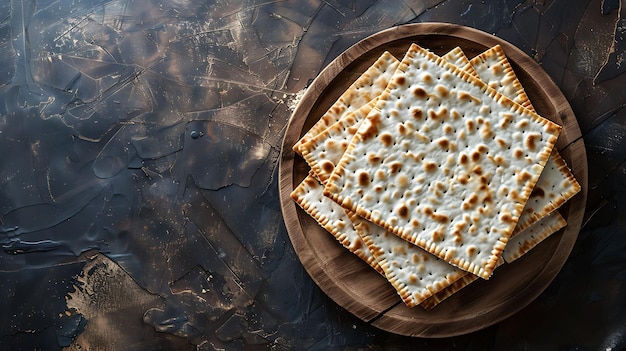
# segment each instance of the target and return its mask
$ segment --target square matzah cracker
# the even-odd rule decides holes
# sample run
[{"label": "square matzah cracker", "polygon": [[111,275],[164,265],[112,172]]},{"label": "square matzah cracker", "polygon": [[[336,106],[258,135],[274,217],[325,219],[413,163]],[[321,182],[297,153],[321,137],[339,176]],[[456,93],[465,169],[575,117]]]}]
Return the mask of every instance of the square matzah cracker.
[{"label": "square matzah cracker", "polygon": [[459,279],[463,278],[468,273],[451,265],[411,243],[393,234],[374,224],[367,221],[356,215],[351,215],[355,228],[383,270],[387,279],[391,283],[407,306],[414,307],[426,299],[443,290]]},{"label": "square matzah cracker", "polygon": [[318,134],[344,116],[360,108],[382,93],[385,89],[389,80],[400,63],[391,53],[385,51],[364,73],[359,76],[320,119],[316,123],[292,148],[296,153],[301,154],[300,145],[305,142],[310,138]]},{"label": "square matzah cracker", "polygon": [[[554,149],[526,205],[515,229],[514,234],[527,228],[558,208],[580,191],[580,186],[558,152]],[[533,112],[534,108],[512,68],[502,48],[497,45],[473,58],[470,62],[480,79],[499,92]]]},{"label": "square matzah cracker", "polygon": [[515,226],[527,199],[548,158],[560,131],[559,126],[527,110],[490,88],[484,83],[413,43],[386,90],[361,126],[329,181],[323,193],[346,208],[459,267],[486,279],[490,277]]},{"label": "square matzah cracker", "polygon": [[[324,185],[332,173],[336,164],[338,163],[361,123],[366,117],[377,102],[377,96],[372,101],[353,112],[343,116],[336,122],[323,131],[300,144],[299,149],[303,157],[320,180]],[[469,60],[460,48],[457,47],[445,54],[442,58],[459,68],[462,68],[472,75],[478,77]]]},{"label": "square matzah cracker", "polygon": [[323,187],[313,175],[308,175],[291,194],[292,199],[324,228],[336,238],[343,246],[363,260],[380,273],[384,275],[384,273],[367,247],[353,226],[352,222],[345,210],[334,202],[323,195]]}]

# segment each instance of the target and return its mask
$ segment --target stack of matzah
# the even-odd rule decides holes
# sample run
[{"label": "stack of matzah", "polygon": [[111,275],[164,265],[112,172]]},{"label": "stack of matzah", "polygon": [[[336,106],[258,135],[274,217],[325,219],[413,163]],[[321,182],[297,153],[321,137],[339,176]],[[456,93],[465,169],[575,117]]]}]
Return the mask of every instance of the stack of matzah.
[{"label": "stack of matzah", "polygon": [[498,265],[515,260],[550,235],[567,224],[557,209],[581,189],[554,146],[561,127],[537,115],[501,48],[496,46],[470,60],[457,48],[440,57],[413,43],[400,62],[387,51],[348,88],[322,118],[293,147],[311,165],[311,173],[291,194],[293,199],[346,247],[387,278],[407,305],[430,308],[476,279],[489,279]]}]

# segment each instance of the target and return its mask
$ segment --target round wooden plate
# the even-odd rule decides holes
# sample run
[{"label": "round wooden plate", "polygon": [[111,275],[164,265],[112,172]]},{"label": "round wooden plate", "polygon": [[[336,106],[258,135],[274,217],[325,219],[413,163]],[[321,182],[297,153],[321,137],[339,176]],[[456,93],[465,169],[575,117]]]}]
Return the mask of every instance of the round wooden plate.
[{"label": "round wooden plate", "polygon": [[[537,63],[520,50],[503,40],[491,35],[468,27],[439,23],[422,23],[396,27],[378,33],[359,42],[338,57],[312,82],[293,113],[284,138],[280,163],[279,185],[282,211],[291,241],[304,267],[322,290],[338,304],[363,320],[381,329],[403,335],[423,337],[443,337],[464,334],[484,328],[511,316],[534,300],[551,282],[564,264],[577,238],[585,208],[587,183],[587,168],[586,155],[579,127],[570,106],[559,89]],[[292,201],[289,194],[309,172],[308,164],[293,152],[292,146],[320,117],[352,82],[386,50],[401,59],[412,42],[441,55],[459,45],[470,58],[497,44],[501,45],[537,111],[543,116],[564,126],[556,146],[570,166],[583,190],[559,210],[568,222],[568,226],[546,240],[517,261],[499,268],[489,281],[478,280],[429,311],[419,307],[407,308],[390,284],[366,264],[349,252]]]}]

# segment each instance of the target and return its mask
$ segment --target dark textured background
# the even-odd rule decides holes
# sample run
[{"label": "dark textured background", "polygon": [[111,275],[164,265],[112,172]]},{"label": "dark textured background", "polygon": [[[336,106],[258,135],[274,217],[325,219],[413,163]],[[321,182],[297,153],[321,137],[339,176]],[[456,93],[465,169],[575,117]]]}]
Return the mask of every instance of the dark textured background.
[{"label": "dark textured background", "polygon": [[[0,0],[0,299],[0,349],[13,350],[157,350],[330,350],[626,350],[626,115],[626,44],[625,1],[482,1],[302,0],[298,1],[84,0]],[[373,33],[401,24],[430,21],[450,22],[478,28],[513,43],[539,62],[562,90],[575,111],[586,145],[589,167],[589,194],[584,226],[568,262],[551,286],[530,306],[501,323],[467,336],[433,340],[401,337],[373,328],[341,309],[319,290],[304,271],[289,241],[279,207],[276,173],[281,138],[297,95],[332,60],[351,45]]]}]

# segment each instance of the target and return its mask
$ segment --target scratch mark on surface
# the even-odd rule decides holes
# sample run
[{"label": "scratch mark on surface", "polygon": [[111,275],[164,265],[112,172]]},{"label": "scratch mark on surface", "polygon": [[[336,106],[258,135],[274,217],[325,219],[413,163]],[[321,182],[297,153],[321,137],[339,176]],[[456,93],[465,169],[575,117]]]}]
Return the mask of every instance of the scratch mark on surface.
[{"label": "scratch mark on surface", "polygon": [[228,17],[238,13],[253,10],[262,7],[266,5],[271,4],[287,1],[288,0],[272,0],[274,1],[269,1],[244,7],[240,9],[236,10],[223,14],[220,18],[221,19],[225,19],[223,18]]},{"label": "scratch mark on surface", "polygon": [[53,39],[54,42],[58,41],[62,38],[64,37],[75,29],[82,25],[84,22],[90,19],[90,17],[89,15],[82,18],[82,19],[77,22],[73,24],[65,31]]},{"label": "scratch mark on surface", "polygon": [[341,11],[335,6],[330,3],[326,0],[323,0],[323,4],[324,3],[330,7],[338,13],[343,17],[347,17],[345,13]]}]

